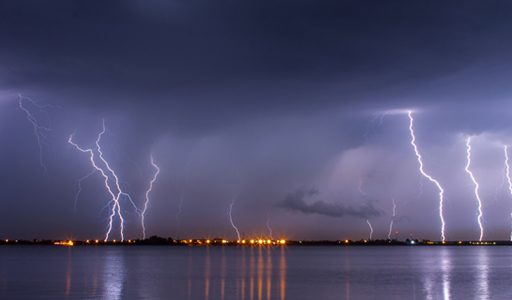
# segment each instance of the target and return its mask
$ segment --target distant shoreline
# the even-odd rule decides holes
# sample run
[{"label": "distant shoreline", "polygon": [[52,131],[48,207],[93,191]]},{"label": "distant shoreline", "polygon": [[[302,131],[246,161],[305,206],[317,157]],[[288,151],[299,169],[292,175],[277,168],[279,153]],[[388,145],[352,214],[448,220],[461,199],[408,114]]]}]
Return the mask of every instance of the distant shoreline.
[{"label": "distant shoreline", "polygon": [[241,240],[209,239],[177,239],[156,237],[152,237],[144,240],[109,241],[95,240],[49,240],[45,239],[25,240],[9,240],[11,239],[0,240],[0,246],[14,246],[31,245],[72,247],[73,246],[163,246],[186,247],[216,247],[220,246],[235,247],[261,247],[312,246],[402,246],[505,246],[512,246],[512,241],[447,241],[443,242],[439,241],[410,239],[404,240],[282,240],[261,239]]}]

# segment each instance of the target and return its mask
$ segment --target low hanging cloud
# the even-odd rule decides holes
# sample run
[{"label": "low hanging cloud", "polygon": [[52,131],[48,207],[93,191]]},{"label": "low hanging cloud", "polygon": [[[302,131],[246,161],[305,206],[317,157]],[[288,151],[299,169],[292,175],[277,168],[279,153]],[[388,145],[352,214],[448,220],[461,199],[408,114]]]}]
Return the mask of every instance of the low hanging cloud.
[{"label": "low hanging cloud", "polygon": [[305,200],[308,198],[312,198],[318,194],[318,189],[311,189],[309,190],[299,190],[289,194],[283,202],[281,202],[278,206],[290,211],[300,212],[306,214],[317,214],[336,218],[348,216],[364,219],[366,218],[379,216],[382,214],[370,203],[366,203],[359,207],[346,206],[338,203],[332,203],[319,200],[308,202]]}]

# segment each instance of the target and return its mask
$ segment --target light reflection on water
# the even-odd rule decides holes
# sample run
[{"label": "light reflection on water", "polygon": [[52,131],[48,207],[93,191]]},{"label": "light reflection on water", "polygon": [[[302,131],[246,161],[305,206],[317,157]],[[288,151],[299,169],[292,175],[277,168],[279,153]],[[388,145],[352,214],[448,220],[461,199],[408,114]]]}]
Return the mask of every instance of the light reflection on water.
[{"label": "light reflection on water", "polygon": [[477,281],[478,279],[477,286],[477,294],[479,299],[490,299],[489,290],[489,281],[488,277],[489,273],[489,265],[487,249],[483,248],[478,254],[478,261],[476,271],[475,273],[478,274]]},{"label": "light reflection on water", "polygon": [[178,247],[77,247],[69,248],[47,247],[0,247],[0,299],[27,299],[35,295],[44,299],[160,299],[164,298],[181,299],[261,300],[310,299],[474,299],[508,299],[512,297],[509,278],[512,273],[512,248],[506,247],[280,247]]},{"label": "light reflection on water", "polygon": [[125,280],[124,276],[126,272],[125,269],[124,259],[123,255],[117,255],[117,253],[110,253],[104,260],[104,267],[102,282],[104,282],[102,296],[103,299],[122,299]]}]

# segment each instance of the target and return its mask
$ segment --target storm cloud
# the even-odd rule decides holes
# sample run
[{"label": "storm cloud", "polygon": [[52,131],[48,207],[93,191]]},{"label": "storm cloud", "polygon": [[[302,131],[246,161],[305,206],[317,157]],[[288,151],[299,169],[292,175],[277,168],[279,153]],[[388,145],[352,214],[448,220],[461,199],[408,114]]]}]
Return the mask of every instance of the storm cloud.
[{"label": "storm cloud", "polygon": [[[235,190],[238,198],[232,216],[242,232],[260,235],[269,215],[276,231],[304,238],[359,237],[366,234],[367,226],[361,219],[369,217],[377,232],[388,226],[393,198],[397,199],[397,214],[408,218],[397,226],[403,237],[439,238],[437,191],[418,173],[418,164],[409,143],[408,121],[403,109],[414,109],[416,139],[423,156],[425,169],[439,180],[446,192],[445,211],[447,237],[457,239],[475,238],[477,230],[471,183],[464,171],[466,136],[473,135],[474,173],[481,184],[485,228],[489,238],[509,238],[511,202],[503,184],[503,144],[512,144],[512,86],[512,3],[504,1],[342,1],[285,0],[281,1],[134,0],[101,2],[20,0],[0,2],[0,166],[0,237],[30,238],[101,238],[105,229],[107,196],[97,175],[82,182],[82,193],[74,211],[77,180],[92,171],[88,159],[66,142],[72,132],[76,142],[85,147],[93,145],[104,118],[107,129],[101,143],[105,155],[119,175],[123,187],[140,205],[152,171],[149,159],[151,153],[163,171],[154,187],[147,217],[148,234],[192,236],[234,236],[226,214]],[[18,93],[51,108],[37,113],[38,120],[53,130],[44,133],[43,158],[47,171],[40,167],[38,146],[32,126],[16,103]],[[132,211],[126,211],[128,237],[140,236],[138,216]],[[322,195],[312,195],[302,187],[317,187]],[[180,200],[184,198],[179,223],[176,218]]]},{"label": "storm cloud", "polygon": [[377,217],[381,215],[379,211],[369,203],[366,203],[356,208],[338,203],[330,203],[320,200],[316,200],[308,201],[308,200],[318,195],[318,190],[313,189],[309,190],[300,190],[288,195],[284,201],[277,206],[290,211],[300,212],[306,214],[317,214],[325,216],[338,218],[347,216],[348,217],[352,217],[366,219],[372,217]]}]

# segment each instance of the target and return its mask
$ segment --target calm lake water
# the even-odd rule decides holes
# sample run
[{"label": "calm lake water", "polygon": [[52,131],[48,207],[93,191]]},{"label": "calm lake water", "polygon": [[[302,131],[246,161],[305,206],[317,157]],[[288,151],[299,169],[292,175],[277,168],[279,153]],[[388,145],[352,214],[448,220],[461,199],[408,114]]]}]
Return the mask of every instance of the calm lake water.
[{"label": "calm lake water", "polygon": [[512,248],[508,247],[293,247],[272,248],[260,247],[248,248],[226,247],[86,247],[2,246],[0,250],[0,299],[245,299],[294,299],[512,299]]}]

